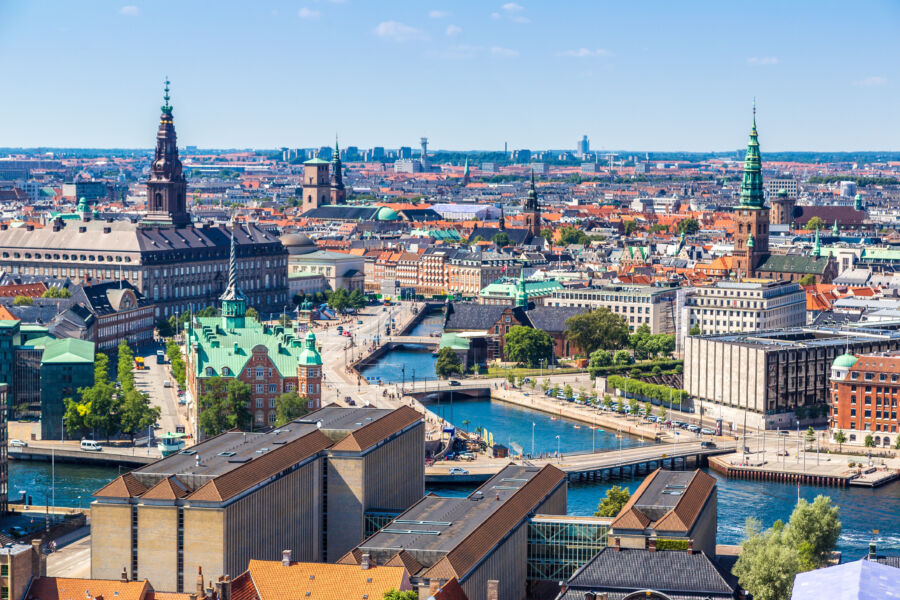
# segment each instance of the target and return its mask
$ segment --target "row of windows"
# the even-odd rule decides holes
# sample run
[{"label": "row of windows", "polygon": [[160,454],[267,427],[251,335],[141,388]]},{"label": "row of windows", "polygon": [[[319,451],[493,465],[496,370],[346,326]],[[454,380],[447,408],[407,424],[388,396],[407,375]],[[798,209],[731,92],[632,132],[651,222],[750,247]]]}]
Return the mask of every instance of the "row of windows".
[{"label": "row of windows", "polygon": [[[33,253],[27,252],[23,253],[13,252],[12,257],[17,259],[22,258],[24,253],[24,259],[59,260],[76,260],[92,262],[92,261],[103,262],[123,262],[130,263],[132,259],[128,256],[96,255],[92,254],[88,255],[83,254],[79,255],[73,254],[53,254],[47,253],[43,254],[38,252]],[[4,251],[1,258],[10,258],[10,253]]]}]

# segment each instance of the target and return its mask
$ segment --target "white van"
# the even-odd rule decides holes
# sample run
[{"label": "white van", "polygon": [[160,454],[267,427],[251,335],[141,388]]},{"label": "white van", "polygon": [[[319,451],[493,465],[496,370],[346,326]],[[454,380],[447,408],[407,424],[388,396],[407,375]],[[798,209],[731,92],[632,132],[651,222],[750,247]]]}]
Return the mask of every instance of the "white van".
[{"label": "white van", "polygon": [[82,440],[80,444],[81,450],[86,451],[102,451],[102,448],[97,441],[93,440]]}]

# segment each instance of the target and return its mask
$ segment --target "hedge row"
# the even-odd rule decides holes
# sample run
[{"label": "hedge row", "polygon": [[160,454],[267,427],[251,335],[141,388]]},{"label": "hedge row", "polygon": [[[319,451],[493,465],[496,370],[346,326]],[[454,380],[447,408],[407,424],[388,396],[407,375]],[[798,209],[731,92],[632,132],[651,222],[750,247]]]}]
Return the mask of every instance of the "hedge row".
[{"label": "hedge row", "polygon": [[680,405],[683,399],[688,398],[688,393],[683,390],[674,389],[668,386],[648,383],[642,381],[631,379],[627,380],[627,391],[626,388],[626,378],[616,375],[612,375],[607,378],[607,383],[614,389],[626,391],[627,393],[641,396],[645,398],[654,399],[662,403],[668,402],[671,394],[671,400],[673,404]]}]

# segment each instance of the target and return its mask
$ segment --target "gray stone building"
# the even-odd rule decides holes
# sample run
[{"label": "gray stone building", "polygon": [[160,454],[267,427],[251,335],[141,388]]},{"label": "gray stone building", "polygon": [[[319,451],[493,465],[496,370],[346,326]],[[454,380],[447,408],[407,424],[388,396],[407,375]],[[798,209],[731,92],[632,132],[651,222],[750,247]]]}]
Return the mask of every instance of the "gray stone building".
[{"label": "gray stone building", "polygon": [[846,326],[840,329],[815,328],[809,327],[743,334],[689,336],[685,338],[684,389],[694,398],[695,406],[702,402],[704,417],[723,419],[724,425],[743,425],[745,416],[747,426],[769,429],[796,427],[796,407],[813,408],[818,414],[824,416],[829,394],[829,373],[834,358],[844,353],[872,353],[900,349],[900,322],[890,326],[883,324],[878,328],[859,326]]}]

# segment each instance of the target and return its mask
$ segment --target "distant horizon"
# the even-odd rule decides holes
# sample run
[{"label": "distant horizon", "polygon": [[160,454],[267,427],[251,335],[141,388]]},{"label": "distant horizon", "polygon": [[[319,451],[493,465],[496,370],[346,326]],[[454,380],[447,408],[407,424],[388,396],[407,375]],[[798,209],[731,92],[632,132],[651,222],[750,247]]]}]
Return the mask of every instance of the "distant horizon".
[{"label": "distant horizon", "polygon": [[172,0],[97,0],[93,2],[6,0],[0,4],[0,54],[10,90],[0,101],[5,118],[2,143],[9,147],[144,148],[153,145],[166,76],[171,80],[171,97],[180,143],[205,148],[259,149],[331,145],[336,135],[361,147],[416,145],[422,135],[441,148],[572,148],[586,134],[597,153],[616,148],[656,148],[655,152],[729,152],[746,145],[755,97],[762,151],[837,152],[900,150],[900,35],[900,1],[862,0],[851,5],[837,0],[759,1],[747,4],[699,0],[688,5],[657,0],[634,3],[599,3],[588,0],[549,3],[524,0],[395,0],[385,3],[356,0],[286,0],[191,2]]}]

